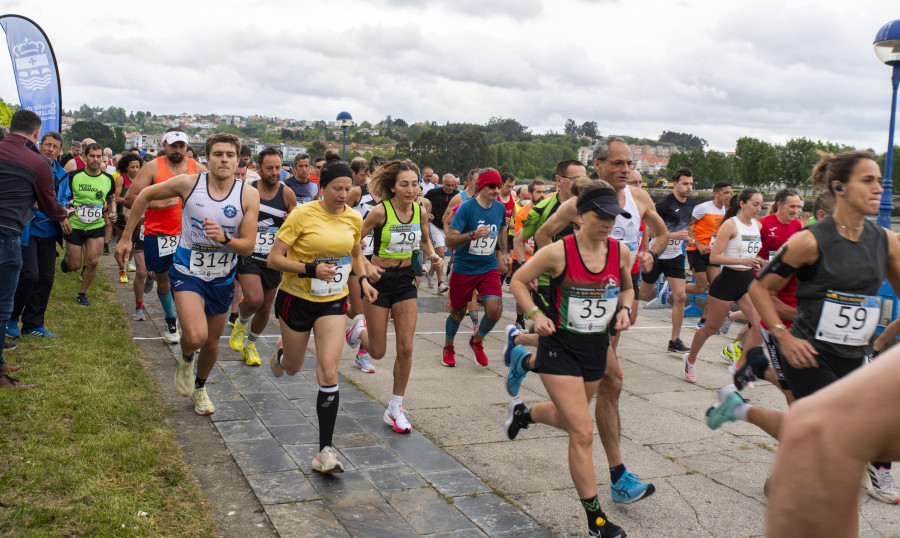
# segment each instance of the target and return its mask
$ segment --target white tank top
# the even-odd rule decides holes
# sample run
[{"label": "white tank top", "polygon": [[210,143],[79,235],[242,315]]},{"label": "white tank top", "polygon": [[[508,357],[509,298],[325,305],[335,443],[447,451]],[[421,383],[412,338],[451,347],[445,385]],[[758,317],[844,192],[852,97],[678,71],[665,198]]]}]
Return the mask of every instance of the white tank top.
[{"label": "white tank top", "polygon": [[[723,252],[723,255],[734,258],[746,259],[756,257],[760,251],[761,245],[761,237],[756,219],[751,219],[750,225],[744,225],[739,218],[736,216],[731,219],[735,222],[737,230],[737,234],[729,240]],[[748,270],[749,267],[742,265],[729,265],[724,266],[739,270]]]},{"label": "white tank top", "polygon": [[210,196],[208,188],[208,173],[201,173],[194,188],[184,202],[182,213],[182,230],[173,263],[173,269],[179,273],[196,278],[215,285],[232,283],[238,255],[221,244],[207,237],[203,228],[204,219],[217,222],[222,229],[234,238],[238,238],[243,217],[242,199],[243,181],[235,180],[231,190],[224,199],[216,200]]},{"label": "white tank top", "polygon": [[632,253],[632,258],[634,260],[641,242],[641,237],[640,228],[641,220],[639,210],[631,192],[631,187],[626,185],[625,190],[625,203],[623,207],[631,216],[630,220],[621,215],[616,215],[614,226],[609,236],[626,244]]}]

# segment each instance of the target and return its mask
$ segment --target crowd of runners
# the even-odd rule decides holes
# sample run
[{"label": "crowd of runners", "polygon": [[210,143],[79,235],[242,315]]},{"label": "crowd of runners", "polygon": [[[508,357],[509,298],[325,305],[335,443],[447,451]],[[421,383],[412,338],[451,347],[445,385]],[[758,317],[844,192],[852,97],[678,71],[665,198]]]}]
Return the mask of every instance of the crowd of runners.
[{"label": "crowd of runners", "polygon": [[[0,146],[0,178],[29,183],[16,186],[34,208],[34,220],[0,202],[0,239],[30,228],[30,242],[22,242],[18,282],[0,314],[8,319],[4,338],[55,336],[44,327],[43,317],[55,273],[57,235],[65,241],[60,271],[78,273],[82,285],[74,301],[86,308],[100,257],[115,233],[119,280],[134,287],[134,321],[147,320],[143,297],[155,287],[165,318],[164,342],[181,347],[174,380],[176,392],[192,399],[196,414],[209,415],[216,409],[204,386],[218,357],[220,338],[230,324],[229,346],[252,368],[262,364],[256,344],[274,310],[281,336],[267,366],[277,378],[301,371],[312,335],[315,344],[319,449],[311,468],[324,474],[344,471],[332,444],[340,399],[337,369],[345,341],[354,351],[354,367],[375,374],[374,362],[393,352],[393,384],[383,422],[399,435],[413,428],[402,407],[413,365],[420,285],[446,297],[447,315],[441,365],[452,368],[466,354],[481,368],[500,358],[487,356],[482,342],[502,318],[504,284],[517,306],[505,331],[506,389],[511,397],[504,429],[510,441],[533,424],[546,424],[567,432],[569,470],[592,536],[625,537],[625,531],[607,519],[599,501],[592,449],[595,422],[609,465],[612,502],[633,503],[654,494],[654,485],[627,469],[621,455],[619,400],[624,381],[616,352],[618,341],[637,320],[638,299],[663,298],[672,305],[671,335],[659,345],[681,358],[679,374],[692,384],[698,380],[697,358],[708,339],[734,320],[746,326],[723,353],[735,382],[721,389],[705,420],[711,429],[736,420],[749,421],[782,442],[767,491],[771,497],[770,532],[790,537],[815,526],[833,534],[838,511],[841,534],[855,530],[856,480],[863,476],[870,495],[883,502],[898,504],[889,461],[899,453],[896,411],[885,411],[867,386],[884,385],[882,397],[898,392],[896,354],[872,361],[900,330],[900,323],[892,324],[876,342],[883,281],[900,287],[900,242],[866,218],[878,213],[882,173],[870,153],[823,155],[810,180],[821,193],[810,216],[797,190],[779,190],[765,217],[762,193],[716,182],[709,202],[693,202],[694,174],[685,167],[674,172],[672,193],[655,203],[643,188],[627,142],[614,136],[600,140],[593,153],[593,175],[577,160],[560,161],[551,182],[537,180],[517,187],[514,177],[491,168],[471,169],[459,178],[408,161],[358,158],[348,163],[332,152],[319,160],[302,153],[286,164],[279,149],[267,148],[254,157],[233,134],[211,135],[197,160],[185,133],[175,127],[164,134],[160,154],[149,158],[132,151],[115,157],[89,139],[74,145],[62,159],[62,137],[50,132],[38,141],[39,119],[17,111],[10,133]],[[791,411],[783,413],[750,405],[741,393],[759,379],[769,380],[783,392]],[[689,343],[681,337],[687,297],[706,297],[704,312]],[[550,401],[525,403],[518,394],[528,372],[539,374]],[[811,508],[799,471],[839,490]],[[0,388],[35,388],[8,376],[20,367],[3,363]],[[468,316],[474,328],[465,353],[456,347],[456,335]],[[807,469],[831,464],[845,466],[833,476]],[[835,422],[860,433],[856,444]],[[388,350],[388,328],[392,323],[396,349]],[[881,426],[894,419],[890,436]]]}]

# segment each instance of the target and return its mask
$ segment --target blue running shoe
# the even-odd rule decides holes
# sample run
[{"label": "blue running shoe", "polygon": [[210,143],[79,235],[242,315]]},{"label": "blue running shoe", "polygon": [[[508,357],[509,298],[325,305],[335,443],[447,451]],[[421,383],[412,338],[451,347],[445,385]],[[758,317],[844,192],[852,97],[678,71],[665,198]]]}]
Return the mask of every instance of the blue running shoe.
[{"label": "blue running shoe", "polygon": [[619,479],[616,483],[611,485],[612,498],[613,502],[623,504],[629,504],[650,496],[655,492],[655,488],[653,484],[640,482],[639,477],[633,473],[626,471]]},{"label": "blue running shoe", "polygon": [[513,325],[506,325],[505,331],[507,342],[504,352],[504,362],[507,367],[511,366],[510,365],[511,355],[512,351],[515,346],[514,340],[516,335],[522,333]]},{"label": "blue running shoe", "polygon": [[732,422],[737,420],[734,415],[734,411],[736,407],[746,402],[742,395],[735,390],[727,395],[722,403],[707,410],[707,424],[710,429],[715,430],[722,426],[725,422]]},{"label": "blue running shoe", "polygon": [[522,346],[515,346],[511,353],[510,365],[506,379],[506,387],[509,394],[514,397],[518,395],[522,382],[527,374],[527,371],[522,366],[522,362],[528,359],[532,355]]},{"label": "blue running shoe", "polygon": [[661,289],[659,297],[662,304],[668,304],[667,301],[671,293],[671,289],[667,280]]},{"label": "blue running shoe", "polygon": [[21,332],[16,321],[12,320],[8,320],[6,327],[6,336],[10,338],[17,338],[21,337]]},{"label": "blue running shoe", "polygon": [[48,338],[55,338],[56,336],[55,334],[48,331],[43,327],[37,327],[27,331],[25,335],[32,336]]}]

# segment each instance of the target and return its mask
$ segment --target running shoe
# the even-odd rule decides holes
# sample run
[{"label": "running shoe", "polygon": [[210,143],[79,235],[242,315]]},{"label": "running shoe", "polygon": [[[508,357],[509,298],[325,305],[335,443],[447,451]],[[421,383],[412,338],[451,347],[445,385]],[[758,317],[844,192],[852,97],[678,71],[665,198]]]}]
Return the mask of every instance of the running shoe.
[{"label": "running shoe", "polygon": [[720,357],[730,364],[736,364],[740,359],[743,348],[741,344],[736,342],[728,345],[720,353]]},{"label": "running shoe", "polygon": [[411,430],[411,425],[407,419],[404,412],[402,405],[397,407],[392,411],[390,406],[385,411],[383,418],[385,423],[392,427],[395,432],[400,433],[409,433]]},{"label": "running shoe", "polygon": [[119,282],[122,283],[127,283],[129,282],[128,278],[127,273],[125,270],[121,270],[120,272],[119,270]]},{"label": "running shoe", "polygon": [[696,364],[689,363],[688,358],[691,352],[688,352],[683,355],[684,371],[685,378],[691,383],[696,383]]},{"label": "running shoe", "polygon": [[195,412],[199,415],[209,415],[214,413],[215,409],[208,395],[205,387],[193,389],[192,398],[195,404]]},{"label": "running shoe", "polygon": [[46,338],[55,338],[56,336],[55,334],[48,331],[43,327],[36,327],[28,330],[25,334],[29,336],[32,336]]},{"label": "running shoe", "polygon": [[659,297],[662,304],[668,304],[667,301],[671,293],[671,288],[667,280],[663,286],[660,292]]},{"label": "running shoe", "polygon": [[521,316],[516,318],[515,324],[515,328],[521,332],[526,332],[526,327],[525,323],[524,316]]},{"label": "running shoe", "polygon": [[259,366],[261,362],[259,354],[256,348],[255,343],[247,343],[243,348],[241,352],[247,366]]},{"label": "running shoe", "polygon": [[194,361],[187,362],[179,352],[177,359],[176,371],[174,376],[174,380],[176,391],[184,397],[190,396],[193,390],[194,384],[194,370],[193,372]]},{"label": "running shoe", "polygon": [[316,455],[312,463],[312,469],[320,473],[337,473],[344,472],[344,468],[342,464],[338,459],[332,447],[326,446]]},{"label": "running shoe", "polygon": [[168,318],[165,320],[166,326],[166,330],[164,334],[164,341],[168,344],[175,344],[179,343],[181,335],[177,325],[177,318]]},{"label": "running shoe", "polygon": [[769,360],[762,346],[755,346],[747,350],[744,356],[744,364],[739,370],[736,364],[729,366],[729,371],[733,376],[733,380],[738,390],[742,390],[744,387],[753,388],[755,379],[765,379],[765,373],[769,366]]},{"label": "running shoe", "polygon": [[145,321],[146,319],[146,312],[145,308],[141,307],[142,308],[136,308],[134,313],[133,318],[136,321]]},{"label": "running shoe", "polygon": [[512,351],[516,344],[514,342],[515,336],[521,333],[517,326],[510,325],[506,325],[505,331],[507,342],[506,346],[504,350],[504,364],[509,368],[511,360],[511,355]]},{"label": "running shoe", "polygon": [[154,281],[149,275],[145,278],[144,291],[144,293],[147,294],[153,289]]},{"label": "running shoe", "polygon": [[242,351],[245,344],[244,342],[248,328],[248,325],[241,324],[240,321],[235,321],[234,325],[229,338],[229,346],[235,351]]},{"label": "running shoe", "polygon": [[442,365],[449,367],[455,367],[456,363],[455,358],[455,353],[454,346],[444,346],[442,353]]},{"label": "running shoe", "polygon": [[233,327],[235,322],[238,318],[239,316],[238,312],[231,312],[229,315],[227,323],[229,326]]},{"label": "running shoe", "polygon": [[76,297],[76,301],[79,305],[87,307],[91,306],[90,302],[84,293],[79,293]]},{"label": "running shoe", "polygon": [[599,528],[595,531],[589,530],[589,537],[594,538],[627,538],[627,534],[622,528],[607,520],[605,514],[601,514],[596,523]]},{"label": "running shoe", "polygon": [[476,311],[474,312],[468,312],[468,315],[473,324],[473,330],[477,331],[479,323],[478,318],[478,312]]},{"label": "running shoe", "polygon": [[483,349],[483,342],[474,342],[474,334],[473,337],[470,337],[469,346],[473,353],[473,357],[476,363],[482,366],[488,366],[488,359]]},{"label": "running shoe", "polygon": [[504,428],[508,438],[514,440],[521,429],[527,429],[529,424],[525,417],[527,409],[520,398],[515,398],[508,404],[508,417],[505,423]]},{"label": "running shoe", "polygon": [[707,426],[714,431],[727,422],[733,422],[737,420],[734,415],[734,411],[736,407],[746,402],[742,395],[737,391],[737,387],[733,384],[725,387],[719,391],[719,402],[714,406],[708,409],[706,415]]},{"label": "running shoe", "polygon": [[682,353],[690,351],[688,347],[687,348],[679,337],[674,340],[670,340],[668,343],[668,348],[667,348],[669,352],[675,352]]},{"label": "running shoe", "polygon": [[60,261],[60,269],[62,273],[67,273],[71,271],[71,270],[68,266],[65,256],[63,256]]},{"label": "running shoe", "polygon": [[19,345],[15,342],[4,341],[2,347],[3,351],[16,349]]},{"label": "running shoe", "polygon": [[696,327],[698,330],[700,329],[705,325],[707,320],[704,318],[700,318],[696,326]]},{"label": "running shoe", "polygon": [[637,475],[626,470],[616,483],[611,485],[612,498],[613,502],[621,504],[629,504],[640,500],[650,496],[655,492],[655,488],[653,484],[649,482],[645,483],[640,481]]},{"label": "running shoe", "polygon": [[110,253],[109,245],[108,243],[104,243],[103,250],[103,254],[105,255],[109,255]]},{"label": "running shoe", "polygon": [[361,317],[355,322],[347,332],[345,336],[345,339],[348,345],[353,349],[355,349],[361,345],[361,341],[359,337],[363,329],[367,327],[366,321],[364,317]]},{"label": "running shoe", "polygon": [[517,346],[511,353],[511,361],[506,379],[506,385],[507,391],[510,396],[516,397],[521,387],[523,381],[527,374],[527,370],[523,368],[522,363],[527,360],[532,355],[523,347]]},{"label": "running shoe", "polygon": [[275,351],[273,353],[270,358],[270,369],[275,377],[281,377],[284,373],[284,369],[282,365],[283,349],[283,343],[280,338],[276,345]]},{"label": "running shoe", "polygon": [[438,287],[438,294],[442,294],[448,291],[449,287],[445,284],[443,282],[439,282]]},{"label": "running shoe", "polygon": [[370,362],[368,354],[361,345],[357,352],[356,356],[354,360],[354,367],[358,368],[364,373],[375,373],[375,368]]},{"label": "running shoe", "polygon": [[876,469],[870,462],[866,465],[865,482],[869,494],[875,499],[888,504],[896,504],[900,503],[900,497],[894,486],[892,472],[890,468],[880,467]]},{"label": "running shoe", "polygon": [[136,272],[136,267],[133,261],[134,260],[129,260],[126,264],[126,270],[130,272]]},{"label": "running shoe", "polygon": [[12,320],[8,320],[6,327],[6,336],[10,338],[17,338],[21,337],[21,332],[16,321]]},{"label": "running shoe", "polygon": [[434,278],[432,274],[426,272],[425,277],[426,281],[428,289],[434,290]]}]

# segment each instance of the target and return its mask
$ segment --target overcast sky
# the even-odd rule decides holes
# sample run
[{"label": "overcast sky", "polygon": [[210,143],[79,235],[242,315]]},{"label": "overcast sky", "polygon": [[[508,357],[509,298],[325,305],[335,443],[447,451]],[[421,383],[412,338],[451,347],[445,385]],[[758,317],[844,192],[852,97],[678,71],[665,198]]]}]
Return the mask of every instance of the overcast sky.
[{"label": "overcast sky", "polygon": [[[334,119],[339,111],[348,110],[356,121],[376,122],[389,115],[411,121],[486,123],[491,116],[513,117],[535,132],[562,131],[566,119],[597,122],[601,133],[657,138],[663,130],[690,132],[708,140],[712,149],[732,150],[738,137],[751,136],[779,143],[800,136],[886,150],[890,107],[890,68],[876,59],[871,42],[881,25],[900,17],[898,0],[839,1],[835,0],[643,0],[339,0],[319,1],[270,0],[263,2],[226,0],[167,3],[97,0],[79,4],[60,0],[4,0],[2,10],[34,19],[47,32],[59,61],[64,109],[76,109],[83,104],[165,113],[257,114],[300,119]],[[10,62],[0,60],[0,98],[18,103]]]}]

